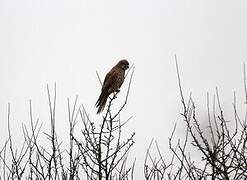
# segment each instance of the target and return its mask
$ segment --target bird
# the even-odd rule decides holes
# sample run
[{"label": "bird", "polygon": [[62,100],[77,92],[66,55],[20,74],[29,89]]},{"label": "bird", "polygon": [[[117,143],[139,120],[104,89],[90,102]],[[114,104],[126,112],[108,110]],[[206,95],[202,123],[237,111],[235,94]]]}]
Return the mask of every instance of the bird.
[{"label": "bird", "polygon": [[106,75],[101,89],[101,93],[95,105],[98,110],[97,109],[97,114],[101,113],[103,111],[107,101],[108,97],[113,93],[118,93],[120,90],[120,88],[124,81],[125,77],[125,72],[129,67],[129,62],[125,59],[121,59]]}]

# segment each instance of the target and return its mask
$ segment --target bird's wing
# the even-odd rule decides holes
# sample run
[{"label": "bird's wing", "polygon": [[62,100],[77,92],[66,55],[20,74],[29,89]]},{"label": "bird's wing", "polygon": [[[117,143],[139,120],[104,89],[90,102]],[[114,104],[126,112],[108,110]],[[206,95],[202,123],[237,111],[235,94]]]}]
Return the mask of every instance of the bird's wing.
[{"label": "bird's wing", "polygon": [[103,90],[107,90],[113,86],[116,82],[118,78],[118,72],[117,70],[113,68],[110,72],[108,72],[104,80],[103,87],[102,85],[102,90],[105,89]]}]

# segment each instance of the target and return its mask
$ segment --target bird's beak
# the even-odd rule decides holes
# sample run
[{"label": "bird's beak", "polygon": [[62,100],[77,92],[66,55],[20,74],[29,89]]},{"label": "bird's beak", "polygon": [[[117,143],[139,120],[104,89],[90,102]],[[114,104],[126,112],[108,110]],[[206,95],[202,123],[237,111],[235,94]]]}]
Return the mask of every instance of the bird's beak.
[{"label": "bird's beak", "polygon": [[128,70],[129,66],[129,65],[126,66]]}]

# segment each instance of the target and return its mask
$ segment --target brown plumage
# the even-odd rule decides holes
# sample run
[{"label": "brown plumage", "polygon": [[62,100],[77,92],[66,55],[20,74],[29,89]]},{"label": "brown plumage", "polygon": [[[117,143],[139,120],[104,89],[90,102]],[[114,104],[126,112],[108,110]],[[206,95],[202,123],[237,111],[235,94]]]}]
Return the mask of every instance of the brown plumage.
[{"label": "brown plumage", "polygon": [[124,81],[125,75],[125,69],[126,71],[129,67],[129,64],[127,60],[123,59],[125,60],[121,60],[106,74],[101,91],[101,93],[96,103],[96,107],[98,108],[97,114],[98,114],[103,111],[104,108],[107,101],[107,99],[111,93],[118,92],[119,92],[119,90]]}]

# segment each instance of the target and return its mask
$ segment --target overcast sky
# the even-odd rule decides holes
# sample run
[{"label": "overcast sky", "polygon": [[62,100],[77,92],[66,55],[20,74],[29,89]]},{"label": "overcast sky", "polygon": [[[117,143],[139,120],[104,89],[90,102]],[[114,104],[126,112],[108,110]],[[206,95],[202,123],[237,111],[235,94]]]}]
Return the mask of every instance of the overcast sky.
[{"label": "overcast sky", "polygon": [[[91,117],[99,120],[94,105],[100,92],[100,86],[95,72],[98,71],[102,78],[118,60],[125,58],[136,66],[128,104],[123,114],[123,118],[134,116],[125,128],[129,132],[136,131],[136,144],[132,152],[141,162],[144,158],[145,150],[153,137],[158,140],[164,153],[166,154],[167,140],[176,121],[181,124],[180,112],[181,107],[175,69],[174,54],[177,54],[182,78],[185,96],[191,91],[201,113],[205,113],[206,97],[207,91],[213,94],[216,86],[218,86],[227,111],[231,109],[234,89],[237,93],[237,97],[242,102],[243,93],[242,89],[243,81],[243,64],[247,59],[247,0],[241,0],[126,0],[122,1],[114,0],[101,1],[88,0],[0,0],[0,85],[0,118],[1,122],[0,143],[7,137],[7,103],[11,102],[12,112],[11,125],[15,131],[14,135],[17,142],[21,137],[21,123],[28,123],[28,100],[32,98],[35,117],[40,119],[45,124],[49,124],[46,88],[47,82],[52,86],[56,81],[58,97],[57,120],[60,137],[68,137],[67,124],[66,97],[74,98],[78,93],[80,103],[84,104]],[[126,85],[118,96],[124,96]]]}]

